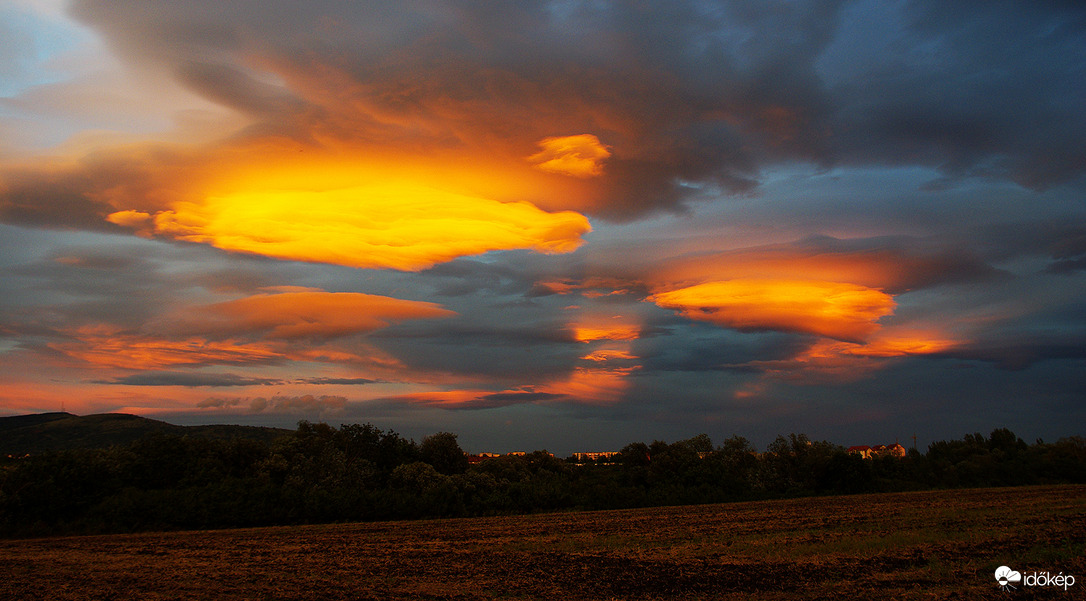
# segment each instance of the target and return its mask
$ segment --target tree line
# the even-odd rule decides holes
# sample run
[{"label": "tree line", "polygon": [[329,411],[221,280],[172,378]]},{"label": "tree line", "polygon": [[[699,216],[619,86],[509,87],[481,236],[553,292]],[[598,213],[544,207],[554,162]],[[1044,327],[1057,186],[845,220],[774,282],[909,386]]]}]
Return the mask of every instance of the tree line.
[{"label": "tree line", "polygon": [[542,452],[490,458],[471,465],[453,433],[442,432],[414,441],[370,424],[333,426],[302,421],[294,432],[269,443],[245,438],[219,440],[155,433],[126,446],[51,452],[0,461],[0,537],[257,526],[287,524],[471,516],[710,503],[810,495],[1060,483],[1086,483],[1086,439],[1078,436],[1028,445],[1007,428],[933,443],[924,454],[912,449],[902,458],[884,456],[866,459],[826,441],[812,441],[802,434],[781,435],[761,453],[744,437],[734,436],[717,445],[705,434],[677,442],[631,443],[606,463],[577,463]]}]

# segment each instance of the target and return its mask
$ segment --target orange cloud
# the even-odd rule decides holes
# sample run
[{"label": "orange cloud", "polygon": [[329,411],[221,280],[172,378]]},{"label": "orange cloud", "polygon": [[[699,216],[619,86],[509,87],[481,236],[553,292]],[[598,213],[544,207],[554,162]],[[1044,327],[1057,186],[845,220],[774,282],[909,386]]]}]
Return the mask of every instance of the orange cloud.
[{"label": "orange cloud", "polygon": [[544,138],[538,142],[541,151],[527,158],[537,170],[583,178],[599,176],[603,173],[603,161],[611,156],[608,147],[602,144],[596,136],[589,134]]},{"label": "orange cloud", "polygon": [[107,215],[106,220],[117,225],[136,230],[139,235],[149,235],[154,230],[150,227],[153,221],[153,216],[145,212],[133,210],[124,210]]},{"label": "orange cloud", "polygon": [[687,284],[709,281],[740,279],[815,280],[851,283],[895,294],[931,285],[940,281],[990,277],[994,273],[991,268],[971,257],[958,253],[925,248],[917,241],[914,248],[903,246],[901,241],[877,238],[844,240],[823,236],[790,243],[695,254],[669,260],[654,272],[653,280]]},{"label": "orange cloud", "polygon": [[373,349],[364,349],[365,357],[349,350],[312,346],[300,348],[287,342],[301,339],[322,340],[367,333],[405,320],[449,317],[456,314],[433,303],[412,301],[358,293],[334,293],[305,289],[288,289],[293,291],[259,295],[186,309],[149,323],[141,331],[132,332],[102,325],[83,327],[68,333],[73,340],[48,345],[55,351],[95,366],[128,369],[156,369],[165,367],[222,364],[265,364],[291,360],[336,363],[369,364],[379,369],[395,369],[403,365]]},{"label": "orange cloud", "polygon": [[892,297],[876,289],[848,283],[812,280],[734,279],[704,283],[655,294],[649,300],[662,307],[678,311],[686,317],[740,330],[778,330],[807,333],[848,341],[861,341],[876,331],[881,317],[892,313],[895,306]]},{"label": "orange cloud", "polygon": [[113,332],[103,328],[84,328],[74,333],[78,340],[67,342],[49,344],[50,348],[71,357],[96,366],[129,369],[153,369],[174,366],[217,364],[257,364],[279,362],[283,355],[265,344],[244,343],[233,340],[214,341],[199,337],[191,337],[173,340],[129,333]]},{"label": "orange cloud", "polygon": [[[342,188],[324,189],[301,188],[244,190],[222,195],[213,195],[196,202],[176,202],[171,209],[157,212],[153,217],[153,232],[173,239],[210,244],[221,249],[262,255],[282,259],[327,263],[362,268],[389,268],[414,271],[462,256],[475,255],[494,250],[530,249],[545,253],[566,253],[575,250],[591,227],[584,216],[569,210],[550,214],[526,202],[500,202],[486,198],[442,190],[405,181],[386,181]],[[142,229],[146,220],[140,212],[127,210],[110,214],[109,221],[122,225]]]},{"label": "orange cloud", "polygon": [[613,360],[635,360],[639,358],[632,354],[629,350],[617,349],[601,349],[592,352],[580,358],[582,359],[600,363]]},{"label": "orange cloud", "polygon": [[[802,352],[789,359],[769,361],[753,361],[746,365],[760,370],[769,380],[795,380],[807,383],[839,384],[853,382],[861,379],[892,364],[894,360],[906,357],[940,353],[960,345],[963,341],[946,338],[933,329],[888,328],[875,334],[870,340],[862,343],[825,339],[816,340]],[[766,382],[760,379],[751,390],[751,397],[756,392],[765,390]]]},{"label": "orange cloud", "polygon": [[[604,405],[616,402],[631,384],[628,376],[636,370],[638,366],[626,366],[586,365],[576,367],[565,377],[533,385],[499,391],[471,388],[412,393],[398,396],[390,399],[453,409],[489,408],[523,403],[560,402]],[[605,361],[617,357],[585,358]]]},{"label": "orange cloud", "polygon": [[321,291],[306,290],[271,294],[263,294],[189,309],[164,321],[160,327],[177,331],[222,336],[256,334],[273,339],[332,338],[369,332],[405,320],[449,317],[456,314],[433,303],[405,300],[359,293],[332,293]]},{"label": "orange cloud", "polygon": [[631,384],[629,377],[637,368],[636,366],[616,367],[578,366],[572,371],[567,379],[546,384],[541,389],[553,393],[563,395],[584,403],[595,404],[610,404],[618,401]]},{"label": "orange cloud", "polygon": [[939,337],[935,335],[910,335],[880,336],[866,344],[846,350],[850,354],[858,356],[886,358],[941,353],[960,345],[961,341]]},{"label": "orange cloud", "polygon": [[634,324],[614,323],[600,323],[596,324],[578,324],[573,327],[574,339],[580,342],[589,342],[605,340],[616,341],[624,341],[635,340],[640,337],[640,327]]}]

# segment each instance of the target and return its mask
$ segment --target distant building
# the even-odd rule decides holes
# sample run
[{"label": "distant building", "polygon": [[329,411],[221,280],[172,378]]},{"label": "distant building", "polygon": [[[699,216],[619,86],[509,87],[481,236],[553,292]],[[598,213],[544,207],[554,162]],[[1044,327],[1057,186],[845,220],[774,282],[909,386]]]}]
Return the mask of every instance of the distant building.
[{"label": "distant building", "polygon": [[860,445],[856,446],[848,447],[847,452],[851,454],[857,454],[866,459],[871,458],[872,454],[872,447],[865,445]]},{"label": "distant building", "polygon": [[619,452],[608,451],[610,452],[577,452],[573,453],[573,457],[579,462],[591,461],[598,462],[601,460],[609,461],[619,454]]},{"label": "distant building", "polygon": [[887,446],[885,452],[890,455],[895,457],[904,458],[907,454],[906,448],[896,442],[895,444]]},{"label": "distant building", "polygon": [[856,454],[866,459],[873,458],[877,456],[889,456],[899,458],[904,458],[907,454],[906,449],[898,443],[890,445],[879,445],[873,446],[861,445],[849,447],[846,451],[851,454]]},{"label": "distant building", "polygon": [[[489,459],[494,458],[514,456],[527,456],[528,454],[522,451],[517,451],[515,452],[510,452],[505,454],[486,452],[475,454],[471,454],[465,453],[469,464],[476,464]],[[554,457],[553,453],[543,451],[549,456]],[[537,454],[542,451],[536,451]]]}]

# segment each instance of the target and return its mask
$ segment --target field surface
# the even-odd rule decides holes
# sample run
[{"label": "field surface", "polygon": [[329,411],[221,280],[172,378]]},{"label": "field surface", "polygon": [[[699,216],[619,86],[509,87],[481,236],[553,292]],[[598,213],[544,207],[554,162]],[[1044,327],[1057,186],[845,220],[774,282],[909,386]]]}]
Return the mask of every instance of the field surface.
[{"label": "field surface", "polygon": [[[217,600],[454,599],[651,600],[742,599],[1086,599],[1086,485],[845,496],[684,507],[449,520],[373,523],[0,541],[0,599],[105,600],[213,599]],[[1073,574],[1076,583],[1069,588],[1021,586],[1009,593],[999,588],[992,574],[1002,564],[1023,573]]]}]

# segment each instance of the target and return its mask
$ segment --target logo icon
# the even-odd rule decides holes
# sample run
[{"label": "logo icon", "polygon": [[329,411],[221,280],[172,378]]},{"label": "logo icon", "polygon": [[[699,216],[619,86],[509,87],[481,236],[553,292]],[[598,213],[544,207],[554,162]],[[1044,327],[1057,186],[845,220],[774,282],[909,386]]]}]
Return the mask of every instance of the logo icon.
[{"label": "logo icon", "polygon": [[1001,566],[995,570],[994,576],[1001,588],[1005,591],[1017,588],[1011,585],[1013,583],[1020,583],[1022,579],[1021,573],[1013,570],[1007,566]]}]

